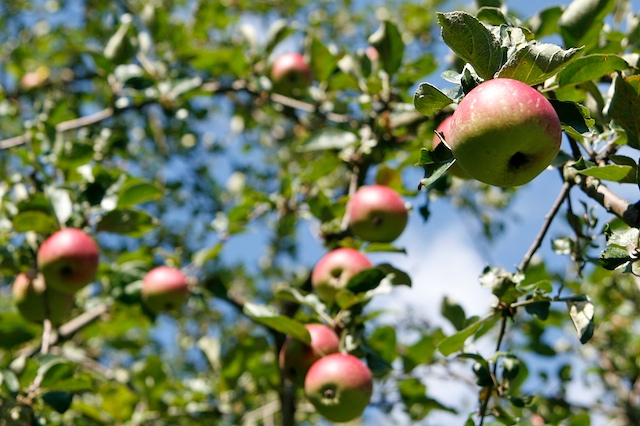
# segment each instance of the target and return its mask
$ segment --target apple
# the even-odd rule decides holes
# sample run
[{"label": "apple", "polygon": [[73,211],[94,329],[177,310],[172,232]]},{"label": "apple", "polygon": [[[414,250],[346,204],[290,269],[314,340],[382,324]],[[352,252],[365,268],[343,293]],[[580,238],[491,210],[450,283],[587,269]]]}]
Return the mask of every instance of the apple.
[{"label": "apple", "polygon": [[183,272],[176,268],[165,266],[158,266],[147,273],[143,280],[143,285],[141,291],[141,297],[146,306],[151,312],[155,313],[175,311],[180,308],[186,299],[189,293],[189,287],[187,278]]},{"label": "apple", "polygon": [[[449,115],[437,126],[435,130],[443,135],[445,140],[447,144],[449,144],[450,134],[450,126],[452,119],[452,115]],[[469,179],[470,175],[463,170],[456,161],[447,171],[448,173],[459,178],[464,179]],[[434,134],[432,147],[434,148],[443,141],[441,139],[437,134]]]},{"label": "apple", "polygon": [[354,235],[366,241],[373,242],[390,242],[396,239],[403,232],[408,220],[408,212],[403,199],[395,190],[383,185],[369,185],[359,188],[349,201],[347,207],[348,226]]},{"label": "apple", "polygon": [[74,305],[74,296],[71,294],[59,292],[47,287],[43,276],[34,269],[17,275],[12,286],[12,296],[13,302],[22,316],[29,321],[42,323],[46,317],[45,300],[45,296],[48,307],[49,318],[54,325],[58,325],[65,321]]},{"label": "apple", "polygon": [[448,143],[458,164],[473,178],[488,184],[505,187],[519,186],[529,182],[537,176],[552,163],[559,151],[562,135],[561,123],[551,103],[539,92],[525,83],[512,79],[498,78],[483,82],[466,95],[453,113]]},{"label": "apple", "polygon": [[328,305],[333,305],[337,291],[340,289],[345,288],[350,279],[358,273],[373,266],[369,259],[363,254],[357,250],[352,248],[337,248],[325,254],[317,263],[312,271],[311,280],[312,286],[315,292],[322,302]]},{"label": "apple", "polygon": [[326,355],[338,352],[339,349],[340,339],[333,329],[323,324],[307,324],[305,327],[309,333],[311,338],[310,344],[306,344],[298,340],[288,336],[281,349],[279,357],[280,367],[285,377],[289,379],[297,386],[304,386],[304,381],[307,371],[315,361]]},{"label": "apple", "polygon": [[43,275],[48,287],[63,293],[73,293],[95,280],[99,264],[99,252],[98,247],[92,238],[82,230],[72,228],[68,228],[56,232],[45,240],[38,250],[37,255],[38,268]]},{"label": "apple", "polygon": [[312,70],[302,54],[294,52],[283,54],[277,57],[274,62],[271,69],[271,78],[275,92],[285,95],[290,96],[299,94],[310,85],[313,79]]},{"label": "apple", "polygon": [[353,420],[360,416],[370,401],[373,389],[373,382],[371,370],[358,358],[350,354],[336,353],[321,358],[313,364],[307,373],[305,381],[305,394],[320,415],[333,422],[345,422]]}]

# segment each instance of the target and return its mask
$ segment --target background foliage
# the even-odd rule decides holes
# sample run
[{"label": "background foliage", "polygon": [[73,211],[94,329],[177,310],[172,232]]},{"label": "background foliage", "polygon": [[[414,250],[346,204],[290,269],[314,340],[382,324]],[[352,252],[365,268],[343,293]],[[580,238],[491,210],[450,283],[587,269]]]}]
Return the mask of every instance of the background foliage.
[{"label": "background foliage", "polygon": [[[639,209],[637,199],[640,114],[640,37],[638,7],[627,0],[576,0],[523,17],[499,1],[478,1],[463,7],[439,0],[377,2],[306,0],[282,2],[157,0],[77,1],[6,1],[0,4],[0,271],[4,296],[0,302],[0,417],[8,424],[314,424],[321,421],[299,390],[282,386],[276,357],[286,333],[299,333],[302,323],[329,319],[341,330],[349,350],[367,361],[376,376],[375,394],[363,424],[430,424],[432,418],[479,424],[640,424],[640,384],[637,275]],[[480,282],[496,299],[483,317],[470,317],[451,299],[442,300],[441,314],[451,325],[430,324],[409,313],[390,322],[380,321],[381,310],[367,308],[369,301],[394,297],[394,285],[422,285],[421,277],[411,277],[385,261],[388,276],[369,292],[346,294],[338,312],[328,312],[309,295],[310,251],[350,245],[371,253],[420,256],[397,246],[365,244],[344,231],[342,219],[350,191],[366,183],[381,182],[401,192],[423,222],[429,222],[433,201],[444,198],[473,216],[489,245],[500,238],[520,189],[500,189],[450,177],[444,171],[451,162],[447,152],[430,151],[433,131],[459,98],[483,79],[512,77],[537,87],[554,102],[566,134],[555,168],[558,197],[519,265],[511,271],[494,264],[479,272]],[[35,252],[45,237],[62,226],[84,228],[100,242],[101,263],[98,281],[78,294],[73,319],[53,333],[51,347],[41,351],[42,326],[23,321],[10,302],[10,285],[17,274],[35,265]],[[182,268],[196,283],[181,315],[154,317],[141,308],[139,290],[144,273],[160,263]],[[277,54],[293,50],[305,52],[316,80],[308,92],[294,99],[271,92],[268,70]],[[427,386],[431,377],[443,373],[477,393],[477,400],[465,402]],[[568,388],[592,393],[593,404],[579,405]],[[546,236],[551,221],[562,222],[565,235]],[[553,247],[554,260],[535,255],[542,244]],[[371,61],[364,51],[370,43],[380,52],[380,61]],[[414,178],[420,165],[425,179]],[[451,268],[460,267],[452,253]]]}]

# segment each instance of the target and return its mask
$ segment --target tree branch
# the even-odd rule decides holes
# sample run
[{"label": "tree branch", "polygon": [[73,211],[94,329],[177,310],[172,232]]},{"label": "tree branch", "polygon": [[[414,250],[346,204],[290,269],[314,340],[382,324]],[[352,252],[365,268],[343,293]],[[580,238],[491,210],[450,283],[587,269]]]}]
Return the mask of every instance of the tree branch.
[{"label": "tree branch", "polygon": [[605,208],[609,212],[622,219],[628,226],[636,228],[640,227],[640,203],[633,204],[622,198],[613,192],[603,184],[599,180],[589,176],[584,176],[578,175],[575,180],[585,194],[596,201]]},{"label": "tree branch", "polygon": [[571,187],[571,183],[566,181],[565,181],[560,192],[560,193],[549,211],[546,215],[542,226],[538,234],[522,260],[518,268],[519,272],[524,272],[527,268],[533,256],[540,246],[554,218],[558,212],[562,204],[568,195]]},{"label": "tree branch", "polygon": [[[102,110],[84,117],[77,118],[62,122],[56,125],[55,128],[57,132],[62,132],[87,126],[101,121],[113,115],[115,111],[111,108],[106,108]],[[27,140],[26,134],[25,134],[0,141],[0,150],[10,148],[24,144]]]}]

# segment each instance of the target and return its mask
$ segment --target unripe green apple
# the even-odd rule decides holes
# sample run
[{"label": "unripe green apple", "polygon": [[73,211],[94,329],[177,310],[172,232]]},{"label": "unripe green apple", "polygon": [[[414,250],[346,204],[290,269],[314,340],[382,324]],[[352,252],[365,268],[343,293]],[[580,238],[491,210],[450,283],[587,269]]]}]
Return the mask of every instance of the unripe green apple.
[{"label": "unripe green apple", "polygon": [[72,228],[68,228],[59,231],[48,237],[38,249],[37,258],[38,268],[43,275],[48,287],[60,292],[72,294],[95,279],[99,264],[99,252],[98,247],[92,238],[81,230]]},{"label": "unripe green apple", "polygon": [[187,277],[177,268],[165,266],[160,266],[153,269],[146,274],[143,280],[143,285],[141,291],[141,297],[146,306],[151,312],[155,313],[176,311],[180,308],[186,299],[189,293],[189,289]]},{"label": "unripe green apple", "polygon": [[359,188],[349,201],[347,205],[347,213],[349,228],[353,234],[366,241],[373,242],[390,242],[396,239],[403,232],[408,220],[408,212],[403,199],[395,190],[383,185],[370,185]]},{"label": "unripe green apple", "polygon": [[498,78],[483,82],[468,93],[455,110],[450,127],[450,137],[448,143],[457,162],[470,176],[484,183],[505,187],[519,186],[529,182],[537,176],[552,163],[559,151],[562,135],[561,123],[552,105],[540,92],[520,81],[503,78]]},{"label": "unripe green apple", "polygon": [[311,281],[313,289],[319,298],[327,305],[333,305],[337,291],[340,289],[345,288],[350,279],[358,273],[373,266],[369,259],[363,254],[357,250],[352,248],[337,248],[325,254],[316,264],[312,272]]},{"label": "unripe green apple", "polygon": [[[447,144],[449,144],[450,136],[450,126],[452,119],[452,115],[449,115],[437,126],[435,130],[443,135],[445,140]],[[459,178],[464,179],[468,179],[470,178],[469,174],[464,171],[456,161],[447,171],[448,173]],[[436,133],[433,138],[433,142],[432,147],[434,148],[443,141],[441,139]]]},{"label": "unripe green apple", "polygon": [[340,339],[333,329],[323,324],[307,324],[305,327],[309,333],[311,338],[310,345],[288,336],[280,351],[279,360],[280,366],[284,376],[297,386],[304,386],[304,380],[307,372],[313,363],[322,357],[339,351]]},{"label": "unripe green apple", "polygon": [[313,79],[312,70],[302,54],[294,52],[283,54],[275,59],[271,69],[271,78],[273,85],[273,90],[278,93],[289,96],[298,95],[310,85]]},{"label": "unripe green apple", "polygon": [[353,420],[362,415],[363,411],[369,404],[373,389],[373,382],[371,370],[358,358],[350,354],[336,353],[319,359],[310,367],[305,380],[305,393],[310,402],[314,405],[318,413],[333,422],[345,422]]},{"label": "unripe green apple", "polygon": [[49,318],[54,325],[58,325],[62,323],[67,319],[74,304],[74,298],[72,294],[62,293],[47,287],[43,276],[34,270],[18,274],[12,286],[12,298],[15,305],[22,316],[29,321],[42,323],[46,317],[45,296],[48,307]]}]

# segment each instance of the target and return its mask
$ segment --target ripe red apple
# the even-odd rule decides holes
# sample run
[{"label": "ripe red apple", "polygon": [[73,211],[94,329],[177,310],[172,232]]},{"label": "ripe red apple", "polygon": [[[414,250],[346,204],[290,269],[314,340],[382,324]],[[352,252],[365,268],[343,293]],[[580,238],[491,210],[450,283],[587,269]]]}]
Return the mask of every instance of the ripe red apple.
[{"label": "ripe red apple", "polygon": [[363,254],[357,250],[352,248],[337,248],[324,255],[316,264],[312,272],[311,281],[313,289],[319,298],[327,305],[333,305],[337,291],[340,289],[345,288],[350,279],[358,273],[373,266],[369,259]]},{"label": "ripe red apple", "polygon": [[143,280],[143,286],[141,290],[141,297],[146,306],[151,312],[155,313],[175,311],[181,307],[189,293],[189,289],[187,277],[177,268],[165,266],[160,266],[153,269],[146,274]]},{"label": "ripe red apple", "polygon": [[463,99],[455,110],[450,127],[450,137],[447,141],[458,164],[472,177],[482,182],[493,185],[507,187],[522,185],[532,180],[552,163],[559,151],[562,134],[561,123],[552,105],[540,92],[520,81],[503,78],[487,80],[471,90]]},{"label": "ripe red apple", "polygon": [[311,340],[309,345],[288,336],[281,349],[279,357],[280,367],[286,377],[299,386],[304,386],[304,380],[307,372],[313,363],[322,357],[332,353],[336,353],[339,349],[340,339],[333,329],[323,324],[308,324],[304,326],[310,334]]},{"label": "ripe red apple", "polygon": [[[446,142],[449,144],[450,136],[450,126],[452,119],[452,115],[445,117],[445,119],[436,127],[436,131],[440,133],[444,136]],[[455,176],[464,179],[469,179],[470,175],[463,170],[457,162],[456,162],[446,171],[453,176]],[[442,142],[440,137],[436,134],[434,134],[432,147],[434,148]]]},{"label": "ripe red apple", "polygon": [[271,78],[273,85],[274,91],[288,96],[299,94],[310,85],[313,79],[312,70],[302,54],[294,52],[283,54],[275,59],[271,69]]},{"label": "ripe red apple", "polygon": [[350,230],[357,236],[366,241],[375,242],[390,242],[396,239],[403,232],[408,220],[408,212],[403,199],[395,190],[383,185],[370,185],[359,188],[347,204],[347,213]]},{"label": "ripe red apple", "polygon": [[345,422],[353,420],[361,415],[370,401],[373,389],[373,382],[371,370],[358,358],[350,354],[336,353],[319,359],[310,367],[305,380],[305,393],[310,402],[314,405],[318,413],[333,422]]},{"label": "ripe red apple", "polygon": [[54,325],[59,325],[67,318],[74,304],[74,298],[72,294],[62,293],[46,287],[45,281],[43,276],[34,270],[18,274],[14,281],[12,288],[12,296],[14,304],[22,316],[29,321],[42,323],[46,317],[45,300],[45,296],[48,307],[49,318]]},{"label": "ripe red apple", "polygon": [[92,238],[80,229],[68,228],[59,231],[48,237],[40,247],[37,254],[38,267],[43,275],[48,287],[63,293],[74,293],[95,279],[99,264],[99,252],[98,247]]}]

